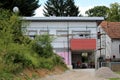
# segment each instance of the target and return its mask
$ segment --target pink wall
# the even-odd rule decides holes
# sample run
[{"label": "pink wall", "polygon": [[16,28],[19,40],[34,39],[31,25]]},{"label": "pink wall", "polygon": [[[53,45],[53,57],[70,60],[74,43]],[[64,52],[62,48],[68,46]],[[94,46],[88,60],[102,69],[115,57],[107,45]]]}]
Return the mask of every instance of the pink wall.
[{"label": "pink wall", "polygon": [[64,62],[68,65],[71,64],[71,53],[69,53],[69,60],[68,57],[68,52],[58,52],[57,54],[63,58],[64,58]]}]

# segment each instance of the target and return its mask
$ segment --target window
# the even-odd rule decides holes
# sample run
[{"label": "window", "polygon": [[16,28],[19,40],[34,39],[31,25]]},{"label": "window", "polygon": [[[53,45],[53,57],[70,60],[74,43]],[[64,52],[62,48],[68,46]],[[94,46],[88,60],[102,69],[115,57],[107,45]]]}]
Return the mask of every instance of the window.
[{"label": "window", "polygon": [[35,38],[35,35],[30,35],[30,38],[33,39]]},{"label": "window", "polygon": [[97,38],[100,39],[101,35],[101,33],[99,31],[97,34]]},{"label": "window", "polygon": [[40,30],[39,34],[40,32],[40,35],[46,34],[49,34],[49,30]]},{"label": "window", "polygon": [[37,30],[28,30],[28,35],[36,35],[37,34]]},{"label": "window", "polygon": [[78,35],[81,37],[83,37],[83,34]]},{"label": "window", "polygon": [[37,30],[28,30],[28,34],[32,40],[33,38],[34,40],[36,33],[37,35]]},{"label": "window", "polygon": [[88,31],[74,31],[73,29],[72,33],[74,36],[72,37],[77,36],[81,38],[90,38],[90,33],[92,32]]}]

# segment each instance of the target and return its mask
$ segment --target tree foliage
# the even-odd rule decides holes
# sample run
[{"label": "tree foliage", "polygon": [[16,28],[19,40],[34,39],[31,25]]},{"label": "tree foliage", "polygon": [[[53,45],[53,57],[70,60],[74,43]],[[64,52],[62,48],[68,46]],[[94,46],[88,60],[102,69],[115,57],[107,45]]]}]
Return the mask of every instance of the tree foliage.
[{"label": "tree foliage", "polygon": [[[4,37],[0,39],[5,39],[8,40],[7,42],[11,41],[11,40],[16,43],[21,43],[25,42],[23,40],[26,38],[23,36],[22,25],[22,21],[21,21],[19,17],[18,19],[18,16],[14,14],[10,11],[8,10],[0,9],[0,15],[1,13],[0,18],[0,33],[1,37]],[[11,38],[13,39],[9,39],[10,38]],[[8,39],[7,39],[5,38],[8,38]]]},{"label": "tree foliage", "polygon": [[110,21],[120,22],[120,4],[118,3],[112,3],[114,4],[110,4],[110,10],[108,12],[108,16],[107,20]]},{"label": "tree foliage", "polygon": [[75,5],[74,0],[48,0],[45,4],[44,8],[43,12],[44,10],[44,16],[78,16],[79,14],[79,8]]},{"label": "tree foliage", "polygon": [[104,6],[95,6],[95,7],[90,9],[85,12],[87,15],[91,17],[95,16],[100,17],[105,17],[105,19],[107,15],[107,11],[110,9],[108,7]]},{"label": "tree foliage", "polygon": [[45,34],[44,35],[36,36],[34,42],[33,40],[32,48],[35,52],[36,51],[37,54],[38,52],[39,56],[47,58],[52,56],[54,54],[53,49],[51,45],[52,39],[52,37],[48,36],[50,35]]},{"label": "tree foliage", "polygon": [[0,0],[0,8],[7,9],[12,11],[15,6],[17,6],[19,9],[20,10],[19,13],[21,16],[33,16],[34,14],[35,9],[36,9],[41,5],[38,4],[38,0]]}]

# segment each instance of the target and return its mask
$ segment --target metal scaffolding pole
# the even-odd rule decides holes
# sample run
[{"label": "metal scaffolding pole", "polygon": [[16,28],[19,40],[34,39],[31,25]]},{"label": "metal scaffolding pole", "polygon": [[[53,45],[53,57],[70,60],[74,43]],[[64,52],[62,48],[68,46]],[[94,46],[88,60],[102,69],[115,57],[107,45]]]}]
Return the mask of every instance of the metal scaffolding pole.
[{"label": "metal scaffolding pole", "polygon": [[69,59],[70,61],[69,56],[70,58],[69,53],[69,23],[67,21],[67,38],[68,50],[68,66],[70,63]]}]

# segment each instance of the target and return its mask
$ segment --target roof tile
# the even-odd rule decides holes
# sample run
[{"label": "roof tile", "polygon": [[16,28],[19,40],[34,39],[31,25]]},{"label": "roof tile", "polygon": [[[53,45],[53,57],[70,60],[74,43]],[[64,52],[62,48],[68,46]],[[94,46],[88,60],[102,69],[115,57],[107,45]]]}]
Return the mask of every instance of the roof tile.
[{"label": "roof tile", "polygon": [[113,38],[120,39],[120,22],[111,22],[103,21],[100,25],[102,28],[107,34],[110,38]]}]

